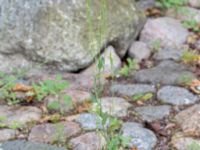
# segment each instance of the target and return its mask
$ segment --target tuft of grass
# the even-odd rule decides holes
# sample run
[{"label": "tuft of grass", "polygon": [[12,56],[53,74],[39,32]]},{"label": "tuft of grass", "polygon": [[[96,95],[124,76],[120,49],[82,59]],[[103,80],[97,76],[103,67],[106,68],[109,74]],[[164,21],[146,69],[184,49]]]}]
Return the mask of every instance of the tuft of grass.
[{"label": "tuft of grass", "polygon": [[197,64],[199,60],[199,56],[196,51],[188,50],[186,50],[182,56],[181,59],[184,63],[192,65],[196,65]]},{"label": "tuft of grass", "polygon": [[160,51],[161,47],[161,40],[159,39],[155,39],[157,40],[153,40],[150,44],[150,47],[153,52],[155,53]]},{"label": "tuft of grass", "polygon": [[105,149],[108,150],[112,150],[123,149],[127,147],[129,142],[130,142],[130,137],[125,137],[120,133],[119,132],[120,129],[122,124],[122,121],[117,118],[111,117],[107,114],[106,113],[102,113],[101,115],[102,121],[102,126],[105,128],[99,132],[103,135],[103,136],[107,142]]},{"label": "tuft of grass", "polygon": [[188,0],[156,0],[156,6],[162,9],[176,8],[174,9],[179,10],[183,5],[187,4]]},{"label": "tuft of grass", "polygon": [[[57,75],[55,80],[45,80],[38,83],[32,83],[31,87],[33,87],[33,91],[35,92],[29,92],[23,93],[27,96],[33,96],[38,101],[42,101],[46,96],[50,95],[54,96],[58,96],[63,99],[65,104],[68,105],[72,105],[72,101],[70,96],[62,94],[61,92],[69,86],[68,82],[62,80],[62,76],[61,75]],[[8,75],[2,72],[0,72],[0,96],[2,100],[4,100],[10,105],[18,104],[18,103],[22,102],[22,100],[17,98],[16,93],[12,90],[15,85],[16,85],[16,81],[22,78],[22,74],[10,75]],[[47,107],[54,109],[56,109],[57,110],[60,104],[54,102]]]},{"label": "tuft of grass", "polygon": [[43,100],[46,96],[51,95],[56,95],[60,93],[60,92],[70,86],[69,85],[66,81],[63,81],[61,76],[59,75],[57,75],[55,80],[46,80],[42,81],[37,84],[33,83],[32,85],[36,93],[36,99],[39,101]]},{"label": "tuft of grass", "polygon": [[121,147],[122,148],[126,148],[127,147],[130,140],[130,138],[125,137],[121,135],[116,135],[111,138],[113,139],[110,139],[109,143],[107,145],[107,150],[116,150],[120,148]]},{"label": "tuft of grass", "polygon": [[139,68],[139,66],[136,60],[128,58],[127,60],[127,64],[126,64],[119,70],[119,74],[122,76],[128,77],[131,72]]},{"label": "tuft of grass", "polygon": [[190,19],[190,20],[183,21],[183,23],[182,23],[184,27],[185,27],[192,31],[192,32],[199,33],[200,31],[200,27],[198,22],[194,19]]},{"label": "tuft of grass", "polygon": [[18,71],[17,74],[13,75],[9,75],[3,72],[0,72],[0,95],[1,99],[6,100],[8,104],[16,104],[20,102],[21,101],[16,98],[16,94],[12,92],[11,91],[11,90],[14,86],[16,81],[20,79],[25,75],[23,74],[22,73]]},{"label": "tuft of grass", "polygon": [[[101,99],[104,86],[101,79],[103,72],[105,68],[105,61],[103,57],[96,57],[94,51],[95,49],[102,48],[102,43],[104,39],[107,32],[108,18],[108,4],[107,6],[108,0],[99,0],[100,4],[100,9],[95,11],[100,14],[99,15],[98,20],[96,23],[98,24],[98,28],[94,30],[94,24],[93,19],[94,21],[94,16],[92,10],[92,4],[93,0],[86,0],[87,21],[89,30],[88,34],[89,42],[90,43],[88,43],[91,55],[95,57],[95,62],[97,62],[97,66],[95,71],[94,82],[94,90],[92,94],[92,101],[96,107],[94,110],[90,110],[102,118],[102,125],[103,129],[97,129],[97,132],[105,138],[106,142],[107,143],[103,149],[110,150],[124,149],[126,141],[127,141],[118,131],[120,130],[121,124],[121,120],[112,117],[107,114],[102,112],[102,104]],[[126,75],[127,75],[127,77],[131,70],[136,68],[136,62],[131,60],[127,60],[128,62],[126,66],[121,70],[121,74]],[[111,70],[113,69],[113,61],[111,56],[110,58]],[[105,45],[103,47],[104,48],[107,46]]]},{"label": "tuft of grass", "polygon": [[187,86],[188,85],[192,82],[193,78],[192,76],[187,74],[184,74],[180,76],[178,80],[178,83],[183,86]]},{"label": "tuft of grass", "polygon": [[56,133],[55,131],[54,139],[55,143],[60,143],[58,144],[65,143],[66,137],[65,139],[64,131],[64,127],[65,129],[64,124],[60,123],[56,123],[58,124],[55,124],[56,128]]},{"label": "tuft of grass", "polygon": [[[67,107],[68,105],[68,107],[72,107],[73,104],[72,99],[69,95],[66,95],[60,94],[59,97],[60,98],[65,102],[62,104],[63,105]],[[54,102],[49,103],[47,107],[50,109],[55,110],[59,110],[61,108],[61,104],[60,104],[58,100],[56,101],[52,101]]]}]

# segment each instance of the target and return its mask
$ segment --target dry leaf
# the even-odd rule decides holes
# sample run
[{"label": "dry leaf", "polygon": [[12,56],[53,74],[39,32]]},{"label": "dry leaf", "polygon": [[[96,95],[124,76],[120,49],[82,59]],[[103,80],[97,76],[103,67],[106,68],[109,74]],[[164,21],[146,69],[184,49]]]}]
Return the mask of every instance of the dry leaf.
[{"label": "dry leaf", "polygon": [[136,147],[134,147],[130,150],[138,150],[138,148]]},{"label": "dry leaf", "polygon": [[32,90],[34,89],[30,86],[25,85],[20,83],[17,83],[12,89],[13,92],[27,92],[31,90]]},{"label": "dry leaf", "polygon": [[156,17],[161,16],[161,11],[159,9],[155,8],[148,8],[145,12],[146,15],[149,16],[155,16]]},{"label": "dry leaf", "polygon": [[85,112],[89,110],[91,107],[91,103],[87,102],[83,103],[82,105],[76,106],[76,112],[79,113]]},{"label": "dry leaf", "polygon": [[144,105],[144,101],[137,101],[136,103],[139,105]]},{"label": "dry leaf", "polygon": [[192,80],[192,81],[189,86],[192,91],[196,94],[200,94],[200,81],[196,79]]},{"label": "dry leaf", "polygon": [[167,132],[165,129],[165,128],[162,124],[161,122],[157,121],[155,122],[146,122],[146,126],[150,129],[154,131],[154,132],[160,134],[158,135],[167,136],[168,133]]},{"label": "dry leaf", "polygon": [[33,100],[35,97],[36,93],[34,89],[33,88],[33,87],[19,83],[18,83],[10,90],[13,92],[23,92],[25,95],[25,99],[28,103],[33,101]]},{"label": "dry leaf", "polygon": [[194,44],[198,39],[199,38],[198,35],[194,34],[189,36],[188,35],[187,42],[187,43],[192,44]]},{"label": "dry leaf", "polygon": [[43,117],[39,122],[41,123],[48,122],[61,121],[62,119],[61,115],[59,114],[55,114],[51,115],[48,115]]}]

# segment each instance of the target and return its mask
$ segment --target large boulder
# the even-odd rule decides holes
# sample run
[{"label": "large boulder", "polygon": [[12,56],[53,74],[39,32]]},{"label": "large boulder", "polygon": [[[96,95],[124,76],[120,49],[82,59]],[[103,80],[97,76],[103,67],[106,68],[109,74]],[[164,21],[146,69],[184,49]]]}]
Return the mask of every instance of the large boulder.
[{"label": "large boulder", "polygon": [[[143,14],[137,11],[134,0],[131,1],[127,0],[123,0],[107,1],[106,13],[103,17],[99,16],[102,9],[105,9],[104,5],[100,4],[101,1],[92,1],[91,8],[88,10],[87,0],[75,0],[71,1],[67,0],[20,0],[6,1],[0,0],[0,63],[3,63],[1,70],[7,70],[13,67],[17,68],[25,66],[27,67],[34,66],[39,63],[48,68],[54,68],[65,71],[76,71],[86,67],[93,61],[95,56],[99,53],[101,48],[107,43],[112,43],[117,50],[119,55],[121,56],[125,55],[127,49],[131,41],[135,38],[142,27],[145,21]],[[102,40],[97,40],[100,32],[98,34],[99,26],[105,23],[106,21],[106,25],[103,30],[104,32],[101,36]],[[13,58],[24,61],[22,63],[10,63]],[[88,24],[90,19],[92,20],[92,27]],[[93,29],[94,34],[90,34],[91,29]],[[107,21],[103,20],[106,16]],[[91,17],[87,14],[92,14]]]}]

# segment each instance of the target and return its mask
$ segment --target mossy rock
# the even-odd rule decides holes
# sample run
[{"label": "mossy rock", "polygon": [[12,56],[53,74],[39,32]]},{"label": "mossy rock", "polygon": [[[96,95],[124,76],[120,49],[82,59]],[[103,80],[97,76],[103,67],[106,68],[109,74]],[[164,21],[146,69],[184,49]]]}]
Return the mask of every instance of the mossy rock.
[{"label": "mossy rock", "polygon": [[[91,7],[87,9],[87,0],[75,0],[71,1],[67,0],[39,0],[35,1],[31,0],[13,0],[4,2],[0,0],[0,8],[1,12],[0,21],[1,19],[0,28],[0,43],[1,47],[0,52],[0,59],[2,56],[2,63],[5,63],[0,69],[8,71],[8,68],[16,67],[18,68],[24,66],[28,67],[33,66],[37,63],[44,64],[48,68],[53,68],[65,71],[76,71],[86,67],[93,61],[95,56],[99,53],[104,44],[111,42],[117,49],[120,56],[124,55],[131,41],[136,37],[143,26],[145,18],[143,14],[136,9],[134,0],[114,0],[116,1],[105,0],[107,4],[105,7],[100,2],[102,1],[91,1]],[[98,31],[101,23],[102,32]],[[89,23],[90,18],[92,22],[90,27]],[[104,11],[100,17],[100,11]],[[91,17],[89,17],[88,13],[92,13]],[[14,63],[10,63],[13,59],[15,59]],[[20,63],[23,59],[24,63]]]}]

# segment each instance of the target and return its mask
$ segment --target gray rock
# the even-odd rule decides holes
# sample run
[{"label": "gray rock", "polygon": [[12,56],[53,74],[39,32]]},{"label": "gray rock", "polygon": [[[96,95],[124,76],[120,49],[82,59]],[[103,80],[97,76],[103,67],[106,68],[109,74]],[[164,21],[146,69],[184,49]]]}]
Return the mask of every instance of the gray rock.
[{"label": "gray rock", "polygon": [[182,20],[180,21],[188,21],[195,20],[197,23],[200,22],[200,10],[198,9],[193,8],[189,7],[185,7],[182,9],[186,9],[183,11],[187,12],[183,15],[181,13],[177,15],[179,16],[178,17]]},{"label": "gray rock", "polygon": [[[80,75],[84,75],[83,76],[92,78],[92,87],[94,87],[95,79],[96,76],[100,77],[99,78],[100,83],[103,85],[105,85],[106,81],[107,83],[106,77],[105,79],[106,74],[104,74],[105,72],[104,73],[103,68],[100,72],[101,72],[99,76],[99,72],[99,71],[97,63],[93,63],[93,64],[84,70],[82,71]],[[112,73],[107,75],[113,75],[113,71],[109,73]]]},{"label": "gray rock", "polygon": [[1,129],[0,132],[0,142],[2,142],[14,139],[16,136],[18,132],[16,130],[10,129]]},{"label": "gray rock", "polygon": [[177,19],[181,21],[187,21],[191,22],[192,21],[196,21],[198,23],[200,20],[200,10],[195,8],[187,7],[182,7],[181,9],[184,11],[176,11],[176,9],[169,9],[167,13],[167,15],[171,17],[175,17]]},{"label": "gray rock", "polygon": [[62,142],[60,143],[66,142],[67,139],[73,136],[75,136],[81,132],[81,130],[80,126],[76,123],[72,122],[60,122],[62,123],[52,124],[49,123],[45,124],[37,125],[32,128],[28,138],[29,141],[45,143],[49,143]]},{"label": "gray rock", "polygon": [[188,1],[190,5],[190,6],[198,8],[200,7],[200,1],[198,0],[188,0]]},{"label": "gray rock", "polygon": [[0,123],[5,125],[8,126],[14,126],[19,128],[25,125],[29,122],[35,122],[39,121],[42,116],[42,111],[36,107],[26,106],[28,107],[18,106],[20,107],[8,106],[1,105],[0,108],[0,115],[2,119],[1,118]]},{"label": "gray rock", "polygon": [[72,149],[75,150],[102,150],[105,145],[105,139],[99,134],[94,132],[90,132],[79,136],[79,137],[74,138],[69,141],[69,144],[72,145]]},{"label": "gray rock", "polygon": [[191,72],[183,65],[176,63],[172,61],[164,61],[155,67],[148,69],[141,70],[137,72],[134,74],[134,78],[137,82],[144,83],[161,84],[171,84],[173,85],[178,84],[181,82],[182,82],[183,77],[188,77],[186,78],[191,79],[195,78],[195,75]]},{"label": "gray rock", "polygon": [[143,59],[147,59],[149,58],[151,54],[151,50],[148,48],[147,44],[139,41],[135,41],[135,43],[134,41],[128,51],[128,54],[130,58],[133,58],[139,61],[142,61]]},{"label": "gray rock", "polygon": [[124,117],[128,115],[128,110],[131,106],[132,105],[125,100],[125,99],[117,97],[105,97],[101,98],[101,104],[102,110],[103,112],[115,117]]},{"label": "gray rock", "polygon": [[54,146],[46,144],[35,142],[27,142],[23,140],[17,140],[13,141],[9,141],[2,144],[0,144],[0,149],[3,150],[67,150],[67,149],[63,147],[64,148],[61,148]]},{"label": "gray rock", "polygon": [[[21,70],[20,69],[26,68],[29,69],[27,68],[32,68],[33,64],[33,63],[29,61],[21,55],[19,54],[13,55],[9,55],[1,54],[1,49],[0,52],[0,63],[5,65],[1,65],[0,68],[1,71],[4,72],[8,73],[13,72],[13,70],[17,68],[17,69]],[[40,65],[36,63],[35,65]]]},{"label": "gray rock", "polygon": [[102,127],[102,121],[101,117],[100,117],[95,114],[83,113],[85,114],[80,114],[78,118],[77,117],[76,122],[78,122],[84,130],[90,130],[101,129]]},{"label": "gray rock", "polygon": [[162,105],[160,106],[148,106],[138,107],[133,110],[135,110],[137,114],[139,114],[144,121],[146,121],[151,122],[159,119],[163,119],[164,117],[169,115],[171,110],[171,107],[167,105]]},{"label": "gray rock", "polygon": [[122,127],[122,135],[126,137],[131,138],[131,141],[129,143],[129,147],[131,148],[135,146],[140,150],[153,150],[154,146],[155,147],[157,140],[157,139],[154,133],[150,130],[145,128],[140,124],[132,122],[126,122],[128,123],[124,123]]},{"label": "gray rock", "polygon": [[108,128],[109,126],[110,128],[110,118],[107,118],[107,119],[104,123],[102,117],[99,116],[95,114],[85,113],[81,114],[79,114],[74,120],[80,124],[82,129],[86,130],[87,131],[99,129],[103,130],[107,130]]},{"label": "gray rock", "polygon": [[199,98],[198,97],[194,95],[186,89],[184,88],[173,86],[165,86],[163,87],[158,91],[157,96],[158,99],[166,103],[174,105],[183,105],[192,104],[199,100]]},{"label": "gray rock", "polygon": [[[94,58],[100,51],[104,44],[110,41],[114,41],[120,44],[115,48],[122,49],[126,49],[130,45],[130,41],[134,39],[142,27],[144,22],[144,15],[137,12],[134,1],[108,1],[108,8],[106,16],[108,18],[105,35],[101,35],[102,38],[99,42],[98,38],[92,37],[92,39],[88,37],[89,33],[89,26],[87,20],[89,16],[87,16],[86,0],[65,1],[63,0],[42,0],[34,1],[30,0],[4,1],[0,0],[0,7],[1,11],[0,20],[0,44],[1,46],[0,53],[6,62],[0,61],[5,64],[10,63],[11,65],[9,68],[16,67],[31,66],[33,61],[36,66],[35,62],[48,64],[45,66],[51,69],[54,68],[67,71],[76,71],[79,69],[86,67],[92,62]],[[100,1],[94,1],[90,10],[93,18],[93,32],[97,32],[99,28],[99,13],[101,9]],[[10,59],[18,56],[21,63],[22,59],[25,63],[11,64]],[[119,41],[120,39],[124,41],[122,45]],[[94,47],[90,48],[92,44]]]},{"label": "gray rock", "polygon": [[110,47],[107,47],[101,57],[104,59],[104,68],[103,72],[106,74],[114,74],[121,66],[121,60],[117,54],[116,54],[115,50],[112,46],[108,46]]},{"label": "gray rock", "polygon": [[94,83],[94,78],[93,76],[85,75],[84,76],[81,72],[81,74],[77,74],[72,76],[72,78],[70,77],[66,77],[66,80],[69,81],[70,85],[70,89],[82,90],[83,91],[91,92],[92,87],[93,89]]},{"label": "gray rock", "polygon": [[141,9],[146,10],[148,8],[154,7],[155,5],[155,0],[140,0],[137,2],[136,3]]},{"label": "gray rock", "polygon": [[[30,85],[29,81],[24,79],[18,79],[14,81],[15,84],[19,84]],[[23,78],[23,77],[22,76],[22,78]]]},{"label": "gray rock", "polygon": [[189,34],[189,32],[183,27],[182,26],[180,22],[174,19],[167,17],[160,17],[162,18],[150,19],[148,20],[141,33],[140,40],[147,43],[151,44],[155,41],[160,41],[160,45],[164,47],[181,47],[184,42],[186,41],[187,37]]},{"label": "gray rock", "polygon": [[175,118],[177,122],[180,126],[185,136],[198,137],[200,136],[200,125],[199,127],[200,121],[200,114],[199,116],[200,105],[198,104],[195,105],[184,110],[178,113],[175,117]]},{"label": "gray rock", "polygon": [[158,61],[163,60],[172,60],[179,61],[184,53],[184,49],[180,48],[182,49],[168,48],[164,48],[160,49],[158,53],[157,53],[152,57],[156,60],[160,60]]},{"label": "gray rock", "polygon": [[155,93],[156,91],[156,90],[155,86],[146,84],[114,84],[110,87],[110,91],[114,94],[116,94],[122,96],[132,96],[136,94],[150,93]]},{"label": "gray rock", "polygon": [[62,93],[67,95],[70,96],[73,102],[74,103],[79,104],[83,103],[87,101],[90,101],[91,100],[91,96],[90,92],[84,91],[85,90],[81,90],[71,89],[69,86],[69,88],[64,90]]},{"label": "gray rock", "polygon": [[81,126],[83,129],[88,130],[93,130],[99,128],[100,125],[101,127],[101,118],[98,116],[94,114],[84,113],[85,114],[80,114],[78,118],[77,117],[76,122],[78,122]]},{"label": "gray rock", "polygon": [[[116,54],[115,49],[111,46],[110,46],[106,48],[104,52],[101,56],[104,60],[104,64],[103,68],[104,67],[102,71],[102,74],[111,75],[115,74],[116,71],[120,69],[121,65],[121,61],[120,57]],[[84,74],[91,75],[93,76],[98,73],[98,64],[99,62],[98,61],[96,62],[91,66],[84,71]]]},{"label": "gray rock", "polygon": [[176,133],[172,138],[171,143],[173,147],[174,148],[178,150],[187,150],[191,149],[192,150],[192,149],[197,150],[199,149],[199,146],[198,147],[193,145],[199,145],[200,145],[200,140],[198,139],[196,139],[192,137],[183,137],[185,136],[181,133]]}]

